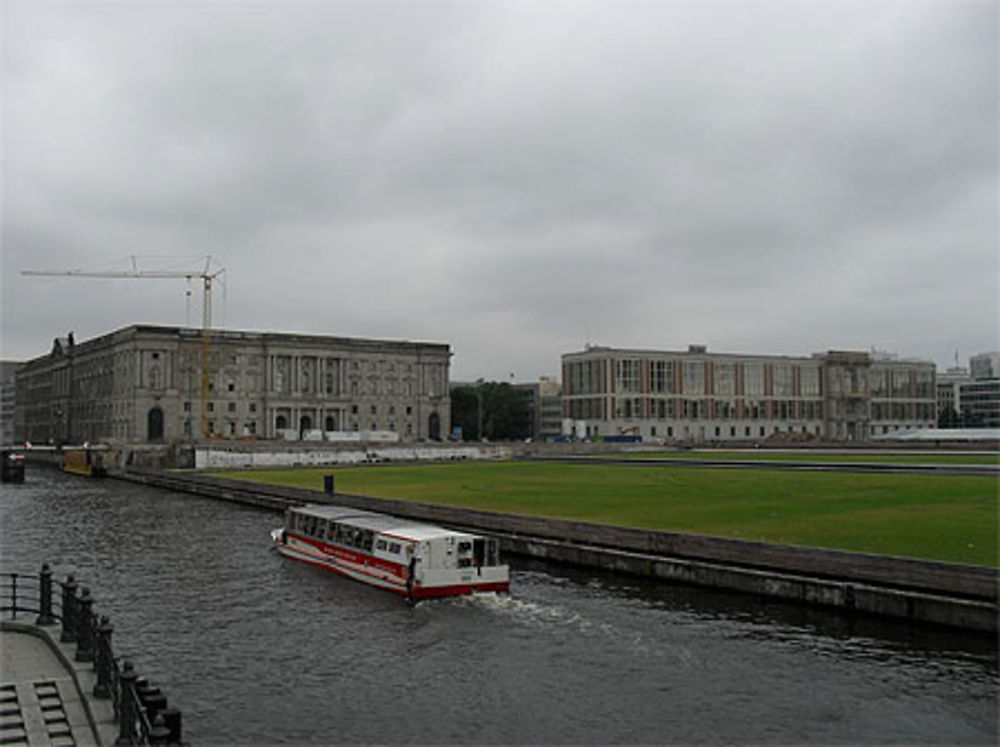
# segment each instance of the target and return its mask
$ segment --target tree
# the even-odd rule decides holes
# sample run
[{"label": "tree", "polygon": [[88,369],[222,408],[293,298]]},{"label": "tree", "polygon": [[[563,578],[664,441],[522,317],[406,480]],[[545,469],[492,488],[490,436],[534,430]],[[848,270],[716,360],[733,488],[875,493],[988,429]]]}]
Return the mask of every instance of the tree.
[{"label": "tree", "polygon": [[464,440],[479,440],[478,425],[478,413],[479,399],[476,386],[460,386],[451,390],[451,417],[452,427],[461,427]]},{"label": "tree", "polygon": [[[531,436],[531,418],[526,399],[508,383],[482,382],[475,385],[457,387],[451,391],[452,425],[461,426],[464,440],[479,440],[484,437],[490,440],[520,440]],[[482,434],[478,428],[482,422]]]},{"label": "tree", "polygon": [[949,406],[944,408],[943,408],[939,414],[938,423],[938,428],[954,428],[960,426],[960,416],[953,407]]}]

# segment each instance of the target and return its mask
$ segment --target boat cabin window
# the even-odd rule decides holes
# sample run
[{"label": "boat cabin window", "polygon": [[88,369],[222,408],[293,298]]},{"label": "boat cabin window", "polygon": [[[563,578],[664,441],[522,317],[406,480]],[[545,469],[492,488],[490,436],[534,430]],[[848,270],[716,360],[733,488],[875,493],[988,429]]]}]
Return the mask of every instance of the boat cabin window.
[{"label": "boat cabin window", "polygon": [[459,558],[457,561],[457,566],[460,568],[467,568],[471,566],[472,562],[470,558]]},{"label": "boat cabin window", "polygon": [[385,551],[387,548],[387,542],[383,539],[378,539],[375,546],[377,550],[381,551]]},{"label": "boat cabin window", "polygon": [[469,553],[472,549],[472,543],[468,541],[462,541],[458,543],[458,553]]},{"label": "boat cabin window", "polygon": [[488,566],[495,566],[500,565],[499,552],[499,542],[495,539],[487,539],[486,542],[485,563],[484,564]]},{"label": "boat cabin window", "polygon": [[401,550],[400,544],[395,542],[389,543],[389,552],[395,554],[399,554]]}]

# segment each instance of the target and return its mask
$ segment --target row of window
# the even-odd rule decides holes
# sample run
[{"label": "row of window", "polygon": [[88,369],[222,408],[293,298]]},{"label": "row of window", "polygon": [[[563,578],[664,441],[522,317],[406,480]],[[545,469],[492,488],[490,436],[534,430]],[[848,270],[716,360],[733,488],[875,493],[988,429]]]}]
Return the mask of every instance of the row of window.
[{"label": "row of window", "polygon": [[288,529],[315,539],[330,543],[361,550],[369,553],[373,550],[374,535],[373,531],[352,526],[332,521],[316,516],[292,513],[290,518],[291,524]]}]

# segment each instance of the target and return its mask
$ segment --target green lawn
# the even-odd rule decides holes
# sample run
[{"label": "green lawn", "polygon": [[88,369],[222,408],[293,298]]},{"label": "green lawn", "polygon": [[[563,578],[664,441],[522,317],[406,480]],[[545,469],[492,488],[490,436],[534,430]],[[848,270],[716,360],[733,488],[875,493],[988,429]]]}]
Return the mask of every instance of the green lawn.
[{"label": "green lawn", "polygon": [[[987,465],[1000,466],[1000,454],[978,453],[974,454],[962,453],[951,454],[943,453],[918,454],[914,453],[818,452],[803,451],[787,452],[764,450],[730,451],[700,450],[681,451],[645,451],[616,453],[613,458],[642,460],[647,459],[689,459],[731,461],[774,461],[836,463],[874,463],[919,464]],[[594,455],[595,459],[606,455]]]},{"label": "green lawn", "polygon": [[580,463],[572,464],[505,462],[219,472],[227,477],[323,490],[323,474],[335,473],[337,491],[484,509],[692,533],[935,559],[996,567],[998,563],[998,480],[991,477],[891,474],[807,473],[745,469],[715,470],[666,466],[616,466]]}]

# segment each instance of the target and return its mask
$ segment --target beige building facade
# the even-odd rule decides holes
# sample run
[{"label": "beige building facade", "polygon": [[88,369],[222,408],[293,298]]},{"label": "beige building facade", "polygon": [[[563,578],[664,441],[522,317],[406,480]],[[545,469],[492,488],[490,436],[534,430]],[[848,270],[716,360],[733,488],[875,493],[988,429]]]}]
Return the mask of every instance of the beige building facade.
[{"label": "beige building facade", "polygon": [[334,440],[348,433],[363,441],[365,433],[403,442],[438,440],[450,430],[449,366],[451,353],[447,344],[291,334],[213,330],[207,339],[200,330],[174,327],[132,326],[78,344],[70,337],[55,340],[51,353],[27,362],[17,375],[16,430],[19,438],[35,442],[81,443],[86,441],[155,442],[185,442],[203,439],[285,439]]},{"label": "beige building facade", "polygon": [[788,440],[863,441],[898,430],[932,427],[936,420],[935,364],[924,361],[899,360],[891,356],[849,351],[832,351],[805,357],[711,353],[703,346],[691,345],[687,351],[660,351],[589,347],[582,351],[563,355],[563,413],[577,437],[632,435],[655,441],[702,442],[741,442],[780,438]]}]

